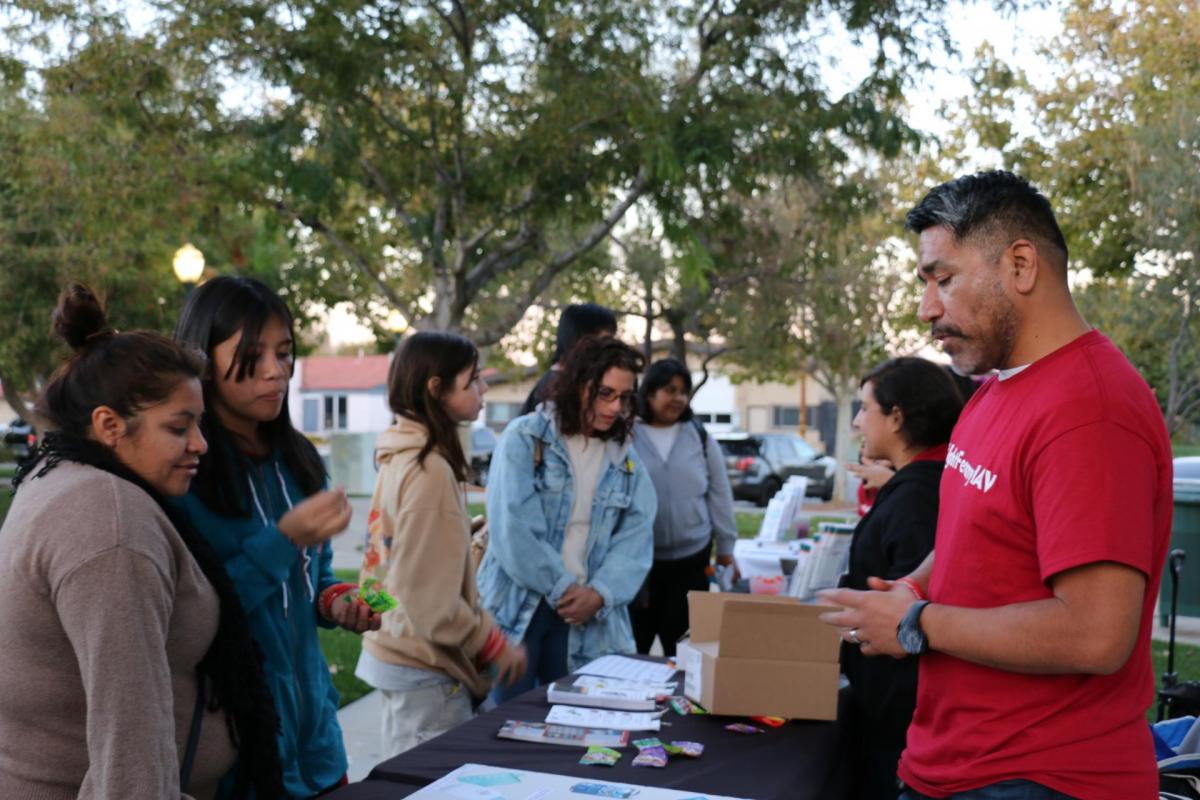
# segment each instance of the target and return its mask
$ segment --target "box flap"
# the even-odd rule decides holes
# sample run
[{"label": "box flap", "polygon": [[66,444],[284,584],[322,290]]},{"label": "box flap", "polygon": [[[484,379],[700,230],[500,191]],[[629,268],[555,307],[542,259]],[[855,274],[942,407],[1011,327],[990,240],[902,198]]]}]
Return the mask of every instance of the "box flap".
[{"label": "box flap", "polygon": [[690,633],[689,637],[692,642],[717,641],[720,633],[721,609],[726,599],[731,597],[746,596],[733,593],[720,593],[705,591],[689,591],[688,598]]},{"label": "box flap", "polygon": [[692,646],[699,646],[704,642],[720,642],[719,655],[723,657],[750,658],[764,658],[795,661],[838,662],[840,650],[840,638],[836,629],[819,621],[819,615],[837,608],[803,602],[791,597],[693,591],[688,594]]},{"label": "box flap", "polygon": [[789,603],[764,603],[751,600],[728,601],[724,606],[719,636],[721,655],[725,657],[754,658],[837,663],[840,651],[840,638],[836,629],[820,621],[818,615],[837,609],[793,601]]}]

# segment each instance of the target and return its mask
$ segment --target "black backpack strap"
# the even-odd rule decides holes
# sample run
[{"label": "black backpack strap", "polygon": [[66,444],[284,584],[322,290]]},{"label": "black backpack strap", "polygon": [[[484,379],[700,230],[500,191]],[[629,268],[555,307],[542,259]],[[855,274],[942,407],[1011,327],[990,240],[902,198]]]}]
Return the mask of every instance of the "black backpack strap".
[{"label": "black backpack strap", "polygon": [[708,442],[709,436],[707,431],[703,424],[694,418],[691,421],[695,427],[699,436],[702,446],[702,451],[707,464],[707,458]]}]

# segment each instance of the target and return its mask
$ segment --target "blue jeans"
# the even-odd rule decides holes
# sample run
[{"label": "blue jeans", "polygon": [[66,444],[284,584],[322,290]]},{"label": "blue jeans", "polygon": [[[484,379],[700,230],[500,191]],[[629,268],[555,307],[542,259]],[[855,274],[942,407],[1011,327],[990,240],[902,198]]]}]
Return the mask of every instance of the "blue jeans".
[{"label": "blue jeans", "polygon": [[496,685],[491,694],[491,698],[497,705],[539,686],[552,683],[567,674],[569,627],[543,599],[535,611],[527,629],[523,641],[527,656],[527,671],[521,679],[509,686]]},{"label": "blue jeans", "polygon": [[[1056,791],[1031,781],[1017,779],[1004,781],[954,794],[943,800],[1075,800],[1068,795]],[[936,800],[908,788],[900,797],[900,800]]]}]

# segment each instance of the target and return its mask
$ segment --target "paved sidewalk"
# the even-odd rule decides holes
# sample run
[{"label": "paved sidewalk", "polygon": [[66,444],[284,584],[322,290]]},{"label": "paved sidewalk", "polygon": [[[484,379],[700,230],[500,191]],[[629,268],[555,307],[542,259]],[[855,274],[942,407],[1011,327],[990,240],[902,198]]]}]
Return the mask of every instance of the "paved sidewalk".
[{"label": "paved sidewalk", "polygon": [[378,691],[374,691],[338,710],[338,720],[343,732],[344,742],[349,758],[348,777],[353,782],[365,779],[373,767],[384,759],[380,751],[380,730],[381,696]]}]

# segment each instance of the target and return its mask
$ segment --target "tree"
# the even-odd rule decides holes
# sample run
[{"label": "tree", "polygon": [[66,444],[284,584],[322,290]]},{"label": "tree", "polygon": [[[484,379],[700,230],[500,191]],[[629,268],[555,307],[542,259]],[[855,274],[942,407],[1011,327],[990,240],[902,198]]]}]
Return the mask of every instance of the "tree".
[{"label": "tree", "polygon": [[[1043,52],[1061,67],[1050,87],[1034,87],[1023,74],[984,52],[975,75],[975,110],[965,116],[980,143],[998,150],[1006,164],[1023,172],[1045,191],[1057,207],[1076,269],[1097,278],[1100,284],[1083,292],[1092,320],[1108,323],[1113,337],[1155,387],[1172,433],[1180,431],[1197,409],[1194,400],[1200,388],[1193,376],[1200,354],[1195,317],[1199,299],[1195,255],[1200,252],[1200,187],[1194,178],[1200,161],[1200,17],[1191,3],[1139,0],[1114,6],[1089,0],[1074,0],[1065,11],[1063,32]],[[1152,321],[1126,304],[1134,302],[1163,316]],[[1020,121],[1033,121],[1037,136],[1018,135]],[[1158,347],[1145,347],[1148,329],[1160,337]]]},{"label": "tree", "polygon": [[[185,292],[172,274],[172,254],[183,242],[193,239],[218,266],[261,272],[282,240],[266,221],[236,211],[213,180],[221,155],[212,146],[205,121],[214,105],[203,89],[181,87],[150,38],[131,36],[120,18],[93,17],[82,42],[36,69],[10,59],[0,86],[0,254],[0,379],[6,399],[22,417],[29,417],[29,401],[54,366],[57,352],[50,334],[50,315],[60,290],[73,279],[87,283],[107,305],[111,323],[119,329],[148,328],[170,333]],[[276,282],[277,268],[270,263],[269,279]]]},{"label": "tree", "polygon": [[[189,2],[166,2],[172,50],[208,57],[234,73],[253,76],[276,93],[266,108],[245,114],[233,127],[252,142],[238,171],[250,177],[255,200],[278,211],[309,246],[297,248],[320,277],[318,289],[333,297],[353,297],[364,312],[374,303],[398,308],[418,327],[467,331],[482,345],[497,342],[554,283],[600,245],[634,205],[653,213],[677,250],[702,263],[705,256],[693,224],[698,208],[716,206],[728,192],[748,193],[770,172],[809,174],[843,158],[848,147],[894,150],[907,132],[891,109],[921,37],[931,34],[918,20],[937,0],[839,0],[826,4],[780,0],[708,0],[665,7],[640,0],[552,4],[530,0],[402,2]],[[837,14],[854,34],[875,39],[879,54],[873,73],[855,90],[835,100],[820,85],[814,22],[822,13]]]}]

